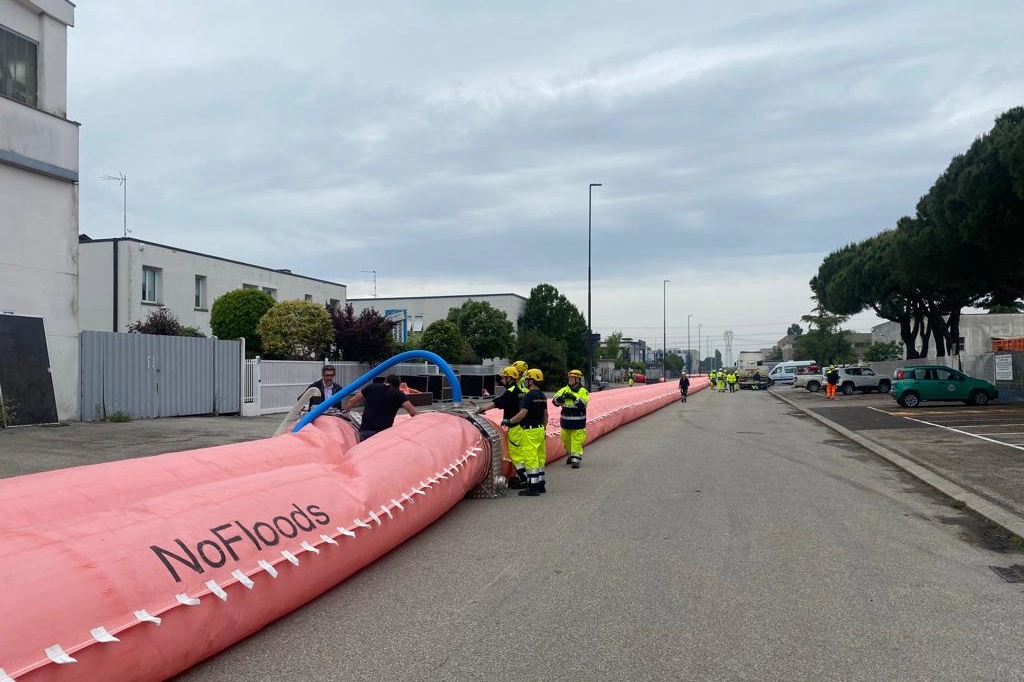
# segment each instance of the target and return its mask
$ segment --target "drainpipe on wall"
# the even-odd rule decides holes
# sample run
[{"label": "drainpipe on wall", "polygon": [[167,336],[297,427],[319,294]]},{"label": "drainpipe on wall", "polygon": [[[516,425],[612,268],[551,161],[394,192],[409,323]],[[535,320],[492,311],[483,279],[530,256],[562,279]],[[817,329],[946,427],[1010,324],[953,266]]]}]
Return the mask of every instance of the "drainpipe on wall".
[{"label": "drainpipe on wall", "polygon": [[113,239],[113,252],[112,256],[113,264],[113,275],[112,279],[113,291],[113,332],[118,332],[118,252],[119,240]]}]

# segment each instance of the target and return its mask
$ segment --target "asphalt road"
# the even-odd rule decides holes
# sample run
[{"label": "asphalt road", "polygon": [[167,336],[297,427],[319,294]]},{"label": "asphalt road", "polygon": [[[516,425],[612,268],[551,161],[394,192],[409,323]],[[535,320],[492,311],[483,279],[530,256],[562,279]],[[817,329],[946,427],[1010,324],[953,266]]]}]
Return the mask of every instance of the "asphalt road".
[{"label": "asphalt road", "polygon": [[315,601],[176,679],[182,682],[225,680],[642,680],[873,681],[1010,680],[1024,677],[1019,645],[1024,633],[1021,586],[1002,581],[989,567],[1024,564],[1024,556],[988,542],[980,523],[917,481],[767,393],[700,394],[616,431],[587,448],[583,469],[550,466],[545,497],[465,501],[424,532]]}]

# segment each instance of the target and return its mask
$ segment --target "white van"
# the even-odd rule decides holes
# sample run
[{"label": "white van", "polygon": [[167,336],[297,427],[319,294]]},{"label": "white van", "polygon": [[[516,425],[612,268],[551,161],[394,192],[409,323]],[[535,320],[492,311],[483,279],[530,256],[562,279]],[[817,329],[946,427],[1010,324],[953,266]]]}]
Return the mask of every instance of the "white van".
[{"label": "white van", "polygon": [[805,361],[783,361],[775,365],[768,374],[768,378],[772,383],[782,385],[793,383],[800,368],[806,369],[812,367],[819,367],[818,363],[812,359]]}]

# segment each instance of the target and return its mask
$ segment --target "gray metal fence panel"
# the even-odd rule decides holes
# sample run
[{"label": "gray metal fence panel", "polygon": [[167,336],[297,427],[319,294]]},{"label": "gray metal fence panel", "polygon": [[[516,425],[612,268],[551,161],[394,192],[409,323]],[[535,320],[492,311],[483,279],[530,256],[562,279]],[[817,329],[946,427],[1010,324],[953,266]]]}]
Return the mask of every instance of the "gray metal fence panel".
[{"label": "gray metal fence panel", "polygon": [[81,418],[85,421],[105,419],[114,413],[123,413],[132,419],[240,412],[241,342],[212,339],[85,331],[80,334],[81,383]]},{"label": "gray metal fence panel", "polygon": [[240,343],[236,341],[227,341],[217,340],[214,346],[214,413],[237,413],[241,411],[241,391],[243,351]]}]

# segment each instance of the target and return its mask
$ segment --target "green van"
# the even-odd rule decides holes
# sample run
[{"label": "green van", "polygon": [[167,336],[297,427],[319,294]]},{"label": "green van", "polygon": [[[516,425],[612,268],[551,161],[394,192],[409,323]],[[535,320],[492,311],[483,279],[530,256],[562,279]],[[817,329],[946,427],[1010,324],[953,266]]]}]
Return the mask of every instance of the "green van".
[{"label": "green van", "polygon": [[987,381],[969,376],[957,370],[944,366],[918,366],[900,368],[894,371],[891,395],[902,407],[914,408],[924,401],[962,401],[972,405],[982,406],[998,397],[998,392],[994,385]]}]

